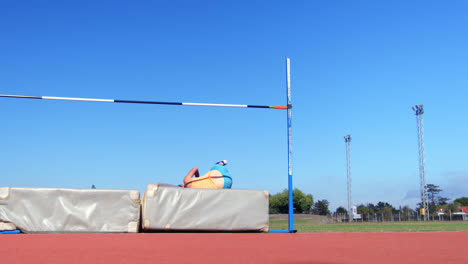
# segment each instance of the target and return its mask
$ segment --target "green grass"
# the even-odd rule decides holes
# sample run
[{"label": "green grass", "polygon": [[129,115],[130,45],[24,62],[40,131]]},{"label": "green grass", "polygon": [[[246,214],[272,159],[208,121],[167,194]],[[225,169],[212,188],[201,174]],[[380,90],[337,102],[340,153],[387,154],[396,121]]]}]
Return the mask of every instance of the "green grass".
[{"label": "green grass", "polygon": [[[294,228],[299,232],[417,232],[440,231],[468,231],[468,221],[464,221],[440,222],[436,221],[432,222],[418,222],[418,221],[402,222],[366,223],[368,222],[352,223],[326,224],[317,224],[305,219],[298,219],[294,221]],[[270,219],[270,229],[275,230],[288,230],[288,220],[278,220]]]}]

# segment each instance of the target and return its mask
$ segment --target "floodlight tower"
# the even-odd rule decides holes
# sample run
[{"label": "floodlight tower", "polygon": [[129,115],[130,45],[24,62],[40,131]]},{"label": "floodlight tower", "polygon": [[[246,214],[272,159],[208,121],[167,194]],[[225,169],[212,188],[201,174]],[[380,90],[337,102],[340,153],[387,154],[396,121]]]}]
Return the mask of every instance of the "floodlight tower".
[{"label": "floodlight tower", "polygon": [[424,149],[424,137],[423,120],[423,116],[424,112],[423,103],[412,108],[416,115],[417,120],[418,140],[419,162],[420,187],[421,191],[421,198],[422,206],[424,209],[424,220],[429,220],[428,200],[425,179],[425,172]]},{"label": "floodlight tower", "polygon": [[348,210],[349,222],[352,222],[354,217],[353,213],[352,202],[352,197],[351,182],[352,184],[351,177],[351,156],[350,149],[351,135],[349,134],[345,136],[344,137],[346,145],[346,149],[347,169],[347,181],[348,201]]}]

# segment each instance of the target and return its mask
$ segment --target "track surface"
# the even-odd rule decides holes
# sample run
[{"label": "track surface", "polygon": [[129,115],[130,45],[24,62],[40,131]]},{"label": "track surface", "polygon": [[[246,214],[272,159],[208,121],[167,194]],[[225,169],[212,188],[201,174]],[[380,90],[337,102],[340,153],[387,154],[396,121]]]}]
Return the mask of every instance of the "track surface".
[{"label": "track surface", "polygon": [[466,254],[466,246],[468,242],[468,232],[421,232],[419,233],[309,233],[287,234],[227,234],[194,233],[186,234],[180,233],[124,234],[19,234],[0,235],[0,257],[1,263],[144,263],[262,263],[314,263],[318,264],[345,263],[401,263],[468,263],[468,254]]}]

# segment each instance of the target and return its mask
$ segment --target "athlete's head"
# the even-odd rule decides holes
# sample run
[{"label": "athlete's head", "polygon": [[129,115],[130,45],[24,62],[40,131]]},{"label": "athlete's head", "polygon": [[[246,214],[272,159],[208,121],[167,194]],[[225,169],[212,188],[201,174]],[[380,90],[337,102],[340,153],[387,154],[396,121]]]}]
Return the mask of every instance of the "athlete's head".
[{"label": "athlete's head", "polygon": [[226,166],[228,162],[226,161],[228,160],[223,160],[216,163],[218,165]]}]

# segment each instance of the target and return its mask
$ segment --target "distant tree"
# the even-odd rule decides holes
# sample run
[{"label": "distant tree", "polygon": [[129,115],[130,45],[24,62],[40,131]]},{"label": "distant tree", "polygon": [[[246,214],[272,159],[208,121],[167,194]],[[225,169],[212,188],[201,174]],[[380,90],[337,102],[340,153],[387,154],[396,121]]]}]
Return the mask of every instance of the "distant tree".
[{"label": "distant tree", "polygon": [[288,213],[288,192],[289,191],[285,190],[281,193],[278,193],[269,197],[269,209],[270,213],[281,213],[283,214]]},{"label": "distant tree", "polygon": [[[295,213],[309,213],[311,209],[313,202],[313,196],[310,194],[305,194],[298,189],[293,189],[293,205]],[[283,214],[288,213],[289,209],[289,196],[288,191],[286,188],[283,192],[275,194],[270,196],[270,207],[269,209],[270,213],[278,213]]]},{"label": "distant tree", "polygon": [[410,216],[411,218],[414,213],[414,211],[407,205],[405,205],[405,206],[401,208],[400,212],[402,219],[409,220],[408,218],[409,218]]},{"label": "distant tree", "polygon": [[443,197],[439,195],[442,191],[442,189],[437,185],[431,184],[427,184],[426,186],[426,190],[428,194],[428,198],[429,202],[428,206],[429,212],[431,215],[435,215],[437,211],[437,206],[447,204],[448,198]]},{"label": "distant tree", "polygon": [[314,204],[312,211],[314,214],[321,215],[329,215],[330,213],[329,208],[328,210],[329,203],[328,201],[324,199],[325,200],[319,200],[316,202]]},{"label": "distant tree", "polygon": [[370,211],[368,207],[362,204],[358,206],[357,207],[357,213],[362,215],[363,218],[367,218],[368,215],[370,215]]},{"label": "distant tree", "polygon": [[451,199],[443,197],[438,197],[437,204],[439,205],[443,205],[448,204],[447,202]]},{"label": "distant tree", "polygon": [[426,190],[428,194],[428,198],[430,202],[431,203],[435,205],[437,200],[438,194],[443,190],[439,188],[439,186],[432,184],[427,184],[426,186]]},{"label": "distant tree", "polygon": [[393,208],[390,206],[382,208],[379,212],[379,214],[383,215],[384,219],[390,219],[391,216],[393,212]]},{"label": "distant tree", "polygon": [[459,203],[461,207],[462,206],[468,206],[468,197],[460,197],[462,198],[458,198],[454,200],[454,202]]},{"label": "distant tree", "polygon": [[456,202],[449,204],[446,205],[448,210],[451,210],[452,214],[454,212],[459,212],[460,210],[460,205],[461,207],[460,203]]},{"label": "distant tree", "polygon": [[370,203],[368,204],[367,205],[368,210],[369,208],[369,213],[370,215],[374,215],[376,211],[375,206],[374,204]]},{"label": "distant tree", "polygon": [[341,206],[337,208],[335,212],[335,214],[347,214],[347,210],[343,207],[342,208]]},{"label": "distant tree", "polygon": [[313,198],[312,194],[306,194],[301,191],[298,189],[294,189],[293,192],[293,202],[295,210],[298,213],[310,213],[313,203]]},{"label": "distant tree", "polygon": [[385,208],[389,207],[393,208],[389,203],[385,202],[379,201],[375,207],[375,211],[378,213],[385,209]]},{"label": "distant tree", "polygon": [[379,201],[375,207],[375,213],[379,214],[379,216],[383,216],[385,219],[389,219],[391,215],[396,213],[397,211],[392,205],[386,202],[383,202]]}]

